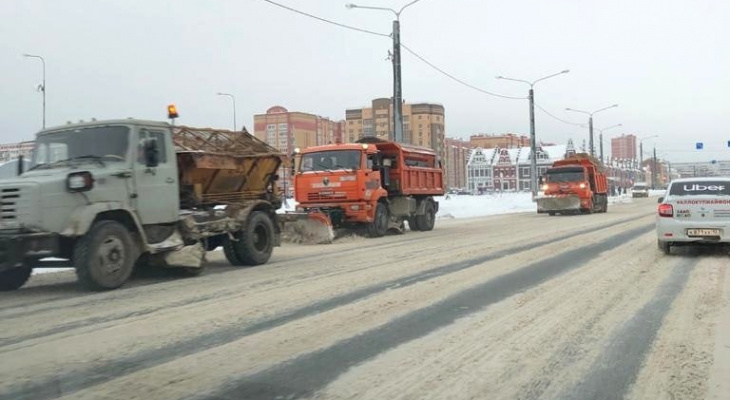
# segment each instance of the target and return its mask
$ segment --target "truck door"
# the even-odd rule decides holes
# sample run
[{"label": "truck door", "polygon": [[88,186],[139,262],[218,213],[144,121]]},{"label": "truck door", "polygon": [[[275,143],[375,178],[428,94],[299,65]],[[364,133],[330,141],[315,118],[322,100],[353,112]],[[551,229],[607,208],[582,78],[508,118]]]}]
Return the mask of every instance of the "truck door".
[{"label": "truck door", "polygon": [[[134,176],[136,193],[132,194],[133,204],[143,225],[169,223],[177,220],[179,211],[179,199],[177,170],[175,153],[172,144],[169,131],[162,128],[145,128],[139,130],[137,143],[135,150]],[[159,151],[159,163],[157,167],[147,168],[145,164],[144,149],[145,140],[156,140]]]}]

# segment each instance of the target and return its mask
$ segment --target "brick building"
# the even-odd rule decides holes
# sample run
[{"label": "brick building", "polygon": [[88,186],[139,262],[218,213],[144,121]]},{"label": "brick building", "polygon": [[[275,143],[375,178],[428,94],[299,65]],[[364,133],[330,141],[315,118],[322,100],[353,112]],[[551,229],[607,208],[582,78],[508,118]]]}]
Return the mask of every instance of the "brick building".
[{"label": "brick building", "polygon": [[467,188],[467,165],[471,148],[469,141],[453,138],[445,138],[445,158],[444,163],[446,176],[445,179],[447,188]]},{"label": "brick building", "polygon": [[637,150],[637,140],[636,135],[630,134],[628,135],[623,135],[611,139],[611,157],[617,159],[621,159],[634,160],[638,159]]},{"label": "brick building", "polygon": [[504,148],[509,149],[521,147],[528,147],[530,144],[530,140],[528,136],[515,134],[516,133],[509,133],[500,135],[480,134],[470,136],[470,144],[472,148],[492,149],[495,148]]},{"label": "brick building", "polygon": [[[404,142],[416,145],[428,147],[437,152],[440,160],[444,160],[445,156],[444,142],[445,138],[445,110],[442,105],[429,103],[403,103],[402,108]],[[363,137],[375,137],[392,140],[394,132],[392,102],[390,98],[380,98],[372,100],[370,107],[346,109],[346,122],[343,141],[354,142]]]}]

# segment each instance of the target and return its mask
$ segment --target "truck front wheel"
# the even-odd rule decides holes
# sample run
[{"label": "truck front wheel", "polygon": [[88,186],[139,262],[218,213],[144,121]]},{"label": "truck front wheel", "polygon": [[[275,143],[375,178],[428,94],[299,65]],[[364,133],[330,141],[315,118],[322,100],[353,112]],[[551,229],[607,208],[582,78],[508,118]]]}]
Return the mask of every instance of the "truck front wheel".
[{"label": "truck front wheel", "polygon": [[236,266],[254,266],[264,264],[269,260],[273,251],[274,237],[274,228],[273,223],[266,213],[259,211],[255,211],[250,214],[245,229],[233,236],[236,240],[226,240],[224,244],[224,253],[230,264]]},{"label": "truck front wheel", "polygon": [[384,236],[387,231],[388,227],[388,221],[389,219],[387,207],[385,204],[379,202],[376,207],[373,222],[367,224],[367,230],[368,236],[372,238]]},{"label": "truck front wheel", "polygon": [[429,231],[433,230],[435,223],[435,208],[433,202],[427,201],[425,207],[425,211],[423,215],[415,216],[419,230],[424,231]]},{"label": "truck front wheel", "polygon": [[32,272],[32,268],[25,266],[11,269],[0,272],[0,291],[10,291],[17,290],[25,284],[29,278]]},{"label": "truck front wheel", "polygon": [[128,230],[122,223],[114,221],[101,221],[93,225],[89,232],[76,243],[73,254],[73,262],[79,282],[88,289],[97,290],[108,290],[120,287],[128,280],[132,273],[135,264],[132,238]]}]

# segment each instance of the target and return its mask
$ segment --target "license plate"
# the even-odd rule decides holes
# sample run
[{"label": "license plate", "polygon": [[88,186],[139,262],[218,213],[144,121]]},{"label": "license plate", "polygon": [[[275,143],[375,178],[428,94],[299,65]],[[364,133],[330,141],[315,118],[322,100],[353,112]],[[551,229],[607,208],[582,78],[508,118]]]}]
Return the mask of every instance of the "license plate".
[{"label": "license plate", "polygon": [[687,229],[687,236],[694,237],[720,236],[722,230],[718,229]]}]

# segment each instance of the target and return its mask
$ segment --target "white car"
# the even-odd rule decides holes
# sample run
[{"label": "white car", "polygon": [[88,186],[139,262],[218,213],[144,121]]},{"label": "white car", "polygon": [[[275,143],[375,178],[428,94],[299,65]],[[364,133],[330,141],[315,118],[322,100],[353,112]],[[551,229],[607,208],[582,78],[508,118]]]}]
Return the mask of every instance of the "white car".
[{"label": "white car", "polygon": [[636,182],[632,188],[632,196],[633,198],[644,197],[648,197],[649,195],[649,185],[645,183],[641,182]]},{"label": "white car", "polygon": [[667,189],[666,197],[659,197],[658,213],[656,220],[656,230],[658,242],[658,246],[665,254],[669,254],[672,246],[685,244],[702,243],[716,244],[730,242],[730,178],[685,178],[672,181]]}]

